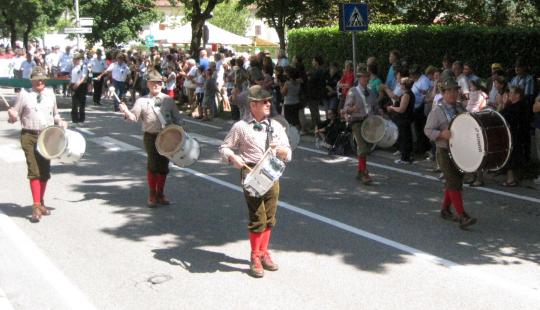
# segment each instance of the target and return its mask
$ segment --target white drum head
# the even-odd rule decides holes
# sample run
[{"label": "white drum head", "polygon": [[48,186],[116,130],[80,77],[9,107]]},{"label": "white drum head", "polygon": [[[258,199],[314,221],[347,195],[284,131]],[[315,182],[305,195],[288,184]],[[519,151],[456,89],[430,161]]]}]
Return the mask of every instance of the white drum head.
[{"label": "white drum head", "polygon": [[50,160],[59,157],[64,151],[67,145],[67,140],[64,129],[60,127],[56,126],[50,126],[43,130],[38,137],[37,145],[37,149],[40,154],[45,158]]},{"label": "white drum head", "polygon": [[362,136],[366,142],[374,144],[378,143],[384,137],[386,129],[385,121],[382,117],[378,116],[370,116],[362,122],[361,131]]},{"label": "white drum head", "polygon": [[450,151],[453,160],[457,167],[466,172],[476,172],[481,165],[486,153],[483,130],[474,117],[467,113],[457,116],[453,121],[450,129],[451,133],[451,137],[449,141]]},{"label": "white drum head", "polygon": [[159,154],[166,156],[171,156],[178,152],[185,138],[185,133],[182,127],[175,125],[170,125],[165,128],[158,136],[156,140],[156,148]]}]

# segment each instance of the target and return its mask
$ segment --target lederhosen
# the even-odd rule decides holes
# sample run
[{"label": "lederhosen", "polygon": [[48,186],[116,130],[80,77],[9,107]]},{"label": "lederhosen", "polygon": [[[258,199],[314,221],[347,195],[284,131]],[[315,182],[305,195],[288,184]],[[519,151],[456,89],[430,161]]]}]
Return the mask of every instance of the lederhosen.
[{"label": "lederhosen", "polygon": [[[256,197],[250,196],[248,192],[244,190],[244,196],[248,207],[249,219],[248,229],[253,232],[261,232],[265,231],[267,227],[273,227],[276,223],[276,214],[280,188],[279,180],[274,183],[274,185],[261,197]],[[268,117],[267,137],[265,150],[268,149],[272,139],[273,130],[271,126],[271,119]],[[241,183],[243,183],[245,177],[250,171],[245,168],[241,168]],[[248,167],[253,168],[257,163],[245,163]]]},{"label": "lederhosen", "polygon": [[[158,153],[155,142],[159,133],[151,133],[145,131],[143,137],[144,146],[147,153],[147,169],[149,172],[161,174],[166,175],[169,173],[169,159],[166,157]],[[153,106],[149,108],[151,108],[156,115],[162,127],[165,125],[164,120],[162,120],[162,116],[160,119],[160,111],[156,111]]]},{"label": "lederhosen", "polygon": [[[436,147],[436,159],[442,172],[443,172],[445,179],[445,188],[452,190],[461,190],[463,185],[463,174],[456,166],[449,156],[451,156],[448,148]],[[443,103],[439,103],[439,104],[447,119],[449,123],[454,118],[461,112],[456,108],[451,110],[446,107]]]}]

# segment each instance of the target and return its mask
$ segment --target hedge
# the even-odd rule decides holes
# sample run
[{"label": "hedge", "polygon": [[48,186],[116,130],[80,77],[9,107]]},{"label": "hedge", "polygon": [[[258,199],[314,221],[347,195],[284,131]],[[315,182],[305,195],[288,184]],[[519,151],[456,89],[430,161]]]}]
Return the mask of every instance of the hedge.
[{"label": "hedge", "polygon": [[[512,67],[518,57],[522,58],[531,68],[531,73],[538,74],[540,63],[540,28],[526,27],[445,26],[439,25],[427,26],[405,25],[370,25],[368,31],[358,32],[356,37],[357,47],[357,62],[364,62],[370,56],[377,56],[380,66],[380,74],[384,79],[385,70],[388,66],[388,54],[390,50],[397,49],[401,54],[406,56],[410,64],[417,64],[424,68],[430,65],[441,66],[443,56],[447,54],[453,58],[472,63],[478,75],[485,77],[490,76],[490,64],[496,62],[502,63],[505,68]],[[315,56],[322,55],[326,61],[336,61],[342,66],[345,60],[352,59],[352,42],[351,33],[339,32],[338,27],[327,27],[323,28],[311,28],[293,29],[288,32],[288,56],[300,55],[304,57],[307,67],[311,63],[310,59]]]}]

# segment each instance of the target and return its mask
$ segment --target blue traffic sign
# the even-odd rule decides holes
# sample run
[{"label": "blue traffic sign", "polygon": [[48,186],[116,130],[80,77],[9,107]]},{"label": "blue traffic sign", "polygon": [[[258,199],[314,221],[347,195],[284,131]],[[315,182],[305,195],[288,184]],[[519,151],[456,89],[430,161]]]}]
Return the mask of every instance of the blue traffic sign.
[{"label": "blue traffic sign", "polygon": [[368,7],[366,3],[349,3],[345,4],[340,4],[340,20],[339,27],[340,31],[363,31],[368,30],[369,19],[368,18]]},{"label": "blue traffic sign", "polygon": [[153,47],[155,43],[154,42],[154,36],[152,35],[147,35],[145,38],[145,45],[148,47]]}]

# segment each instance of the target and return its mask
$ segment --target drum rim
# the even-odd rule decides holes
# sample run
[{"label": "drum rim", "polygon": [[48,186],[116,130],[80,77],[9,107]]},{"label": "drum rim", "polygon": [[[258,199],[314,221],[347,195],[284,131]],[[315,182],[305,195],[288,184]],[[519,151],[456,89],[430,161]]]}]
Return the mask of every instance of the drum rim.
[{"label": "drum rim", "polygon": [[177,125],[175,124],[171,124],[162,129],[157,136],[156,139],[155,143],[156,149],[160,155],[168,157],[178,153],[183,144],[184,143],[180,143],[180,144],[176,146],[174,150],[170,152],[164,152],[161,148],[159,143],[162,139],[162,133],[166,131],[166,130],[170,130],[175,129],[180,132],[183,138],[182,142],[183,142],[187,139],[185,139],[186,133],[182,126]]},{"label": "drum rim", "polygon": [[53,125],[47,127],[43,130],[41,132],[38,136],[37,145],[37,149],[40,154],[40,155],[49,160],[59,158],[65,151],[67,147],[68,143],[66,138],[65,139],[64,137],[64,142],[61,148],[62,151],[61,151],[53,156],[50,154],[42,154],[44,153],[43,149],[44,149],[43,143],[44,144],[43,140],[44,135],[43,134],[48,131],[53,129],[57,129],[61,130],[64,136],[65,137],[66,137],[66,131],[63,127],[57,125]]},{"label": "drum rim", "polygon": [[384,123],[388,120],[378,115],[368,115],[370,116],[366,117],[362,123],[361,128],[361,134],[363,139],[367,142],[372,144],[376,144],[382,140],[386,134],[387,129],[388,130],[387,126],[384,127],[384,131],[380,138],[381,139],[379,139],[375,141],[368,139],[366,139],[364,132],[365,125],[367,120],[370,118],[379,118],[383,120],[383,124]]}]

